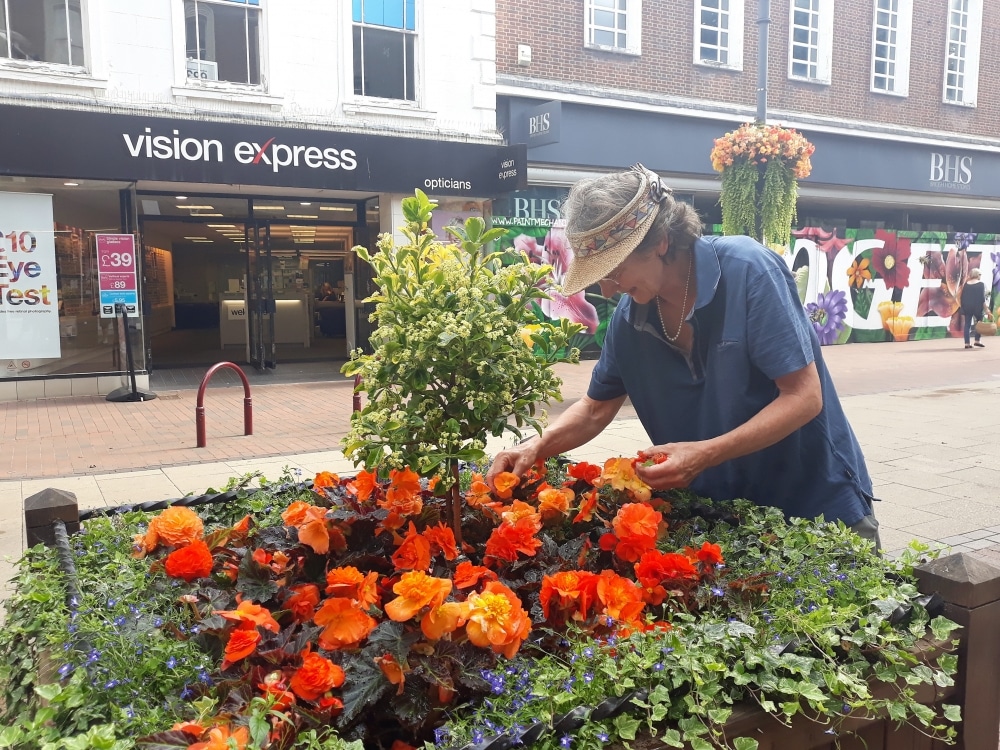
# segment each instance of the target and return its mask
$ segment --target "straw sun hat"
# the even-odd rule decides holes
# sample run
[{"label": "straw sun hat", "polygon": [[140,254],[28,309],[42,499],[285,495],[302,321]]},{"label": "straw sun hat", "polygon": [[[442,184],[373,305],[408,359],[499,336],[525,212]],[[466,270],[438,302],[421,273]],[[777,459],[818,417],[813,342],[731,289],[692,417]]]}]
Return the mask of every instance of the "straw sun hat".
[{"label": "straw sun hat", "polygon": [[595,228],[578,232],[567,231],[567,237],[575,254],[563,284],[563,291],[568,296],[578,293],[613,273],[642,241],[658,213],[663,199],[671,190],[662,185],[658,175],[639,163],[630,169],[639,175],[640,183],[636,194],[613,218]]}]

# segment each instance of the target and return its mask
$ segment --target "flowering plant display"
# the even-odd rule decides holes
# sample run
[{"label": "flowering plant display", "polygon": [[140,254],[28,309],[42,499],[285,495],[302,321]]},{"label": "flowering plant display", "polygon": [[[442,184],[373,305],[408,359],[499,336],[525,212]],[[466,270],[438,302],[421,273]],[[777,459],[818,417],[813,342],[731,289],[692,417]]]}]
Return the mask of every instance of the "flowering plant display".
[{"label": "flowering plant display", "polygon": [[532,263],[522,252],[517,263],[504,262],[500,253],[484,253],[484,247],[504,233],[501,229],[486,231],[482,218],[469,218],[463,228],[446,227],[459,241],[453,244],[440,244],[428,229],[435,203],[419,190],[401,203],[407,224],[400,229],[407,243],[399,246],[390,234],[381,235],[376,254],[357,246],[354,251],[371,266],[378,291],[368,300],[377,304],[372,318],[380,324],[371,337],[372,353],[354,352],[342,372],[360,377],[360,387],[368,396],[368,403],[352,416],[351,429],[343,441],[345,455],[379,471],[410,469],[421,477],[434,477],[438,491],[451,493],[451,512],[446,520],[461,543],[457,481],[458,462],[483,460],[486,436],[512,432],[519,437],[524,426],[540,431],[545,412],[538,413],[538,403],[561,398],[554,363],[578,360],[578,351],[567,344],[583,327],[564,318],[554,321],[538,318],[531,305],[549,299],[540,286],[553,267]]},{"label": "flowering plant display", "polygon": [[811,157],[816,147],[795,129],[755,122],[747,123],[715,140],[710,156],[713,168],[722,174],[722,190],[720,198],[724,234],[744,234],[752,236],[769,246],[782,247],[788,243],[795,218],[798,179],[805,179],[811,172]]},{"label": "flowering plant display", "polygon": [[[958,663],[947,635],[956,625],[935,615],[931,597],[917,597],[910,554],[894,562],[880,557],[842,525],[783,520],[780,512],[743,502],[715,503],[683,492],[652,493],[633,470],[642,455],[597,464],[548,462],[523,478],[502,474],[494,493],[471,467],[461,474],[463,544],[444,522],[446,502],[409,468],[392,469],[384,480],[364,470],[351,479],[321,472],[309,488],[299,484],[269,485],[223,505],[94,519],[72,540],[81,594],[66,603],[54,550],[37,546],[24,559],[0,639],[1,747],[223,750],[381,748],[511,746],[596,748],[650,731],[671,746],[756,748],[755,738],[727,736],[726,723],[740,704],[752,704],[785,723],[801,715],[837,732],[853,717],[885,713],[932,736],[952,738],[959,709],[916,702],[917,685],[950,686]],[[937,650],[922,659],[917,646],[932,632]]]}]

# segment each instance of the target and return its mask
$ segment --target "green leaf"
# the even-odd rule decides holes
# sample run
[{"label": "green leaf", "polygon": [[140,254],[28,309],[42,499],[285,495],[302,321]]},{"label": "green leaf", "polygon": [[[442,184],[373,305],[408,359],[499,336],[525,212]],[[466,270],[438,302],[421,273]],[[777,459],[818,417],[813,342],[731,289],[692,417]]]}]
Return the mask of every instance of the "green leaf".
[{"label": "green leaf", "polygon": [[641,725],[640,720],[626,714],[623,714],[616,717],[613,721],[616,731],[621,738],[627,740],[635,740],[638,730]]},{"label": "green leaf", "polygon": [[736,750],[758,750],[759,746],[759,743],[757,739],[746,737],[738,737],[733,739],[733,745]]},{"label": "green leaf", "polygon": [[869,314],[874,295],[874,289],[868,288],[852,288],[851,293],[854,310],[859,317],[866,320]]},{"label": "green leaf", "polygon": [[700,737],[694,737],[690,739],[692,750],[714,750],[712,743]]},{"label": "green leaf", "polygon": [[51,683],[44,685],[39,685],[34,687],[35,693],[45,700],[50,702],[56,699],[61,694],[63,690],[61,685],[57,683]]},{"label": "green leaf", "polygon": [[936,640],[946,640],[952,632],[962,627],[960,625],[942,616],[938,616],[931,620],[929,625]]},{"label": "green leaf", "polygon": [[657,739],[664,744],[670,747],[684,748],[684,744],[681,738],[681,733],[676,729],[670,728],[665,730],[659,735]]},{"label": "green leaf", "polygon": [[961,708],[959,705],[949,704],[942,704],[942,711],[945,719],[956,724],[962,720],[961,713]]}]

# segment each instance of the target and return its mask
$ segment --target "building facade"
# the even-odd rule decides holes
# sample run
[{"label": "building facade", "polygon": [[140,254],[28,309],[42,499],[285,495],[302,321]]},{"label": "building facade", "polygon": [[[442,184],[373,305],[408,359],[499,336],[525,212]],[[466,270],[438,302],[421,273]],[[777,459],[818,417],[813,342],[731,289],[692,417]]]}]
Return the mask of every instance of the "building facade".
[{"label": "building facade", "polygon": [[[817,319],[836,318],[838,324],[821,332],[823,341],[880,341],[956,335],[956,300],[969,267],[980,267],[988,284],[1000,285],[996,233],[1000,231],[1000,133],[996,125],[1000,103],[1000,55],[986,43],[1000,28],[1000,6],[980,0],[771,0],[767,29],[767,121],[801,130],[816,147],[812,175],[800,183],[796,238],[785,256],[802,281],[803,301]],[[530,191],[512,194],[504,208],[512,242],[560,245],[558,231],[548,232],[565,189],[579,178],[641,162],[656,171],[700,212],[709,230],[720,222],[719,179],[708,158],[715,139],[757,116],[761,19],[757,0],[556,0],[543,8],[525,0],[503,0],[497,10],[498,121],[514,142],[528,145]],[[877,273],[857,289],[848,272],[866,258],[872,263],[901,264],[898,273]]]},{"label": "building facade", "polygon": [[154,367],[203,365],[228,358],[267,370],[292,359],[340,359],[366,339],[367,314],[356,304],[370,292],[364,268],[355,267],[350,249],[402,224],[400,201],[418,187],[440,202],[439,223],[490,213],[491,200],[524,181],[524,147],[509,147],[496,126],[494,0],[296,0],[0,0],[0,309],[0,399],[107,393],[123,385],[129,357],[142,385]]}]

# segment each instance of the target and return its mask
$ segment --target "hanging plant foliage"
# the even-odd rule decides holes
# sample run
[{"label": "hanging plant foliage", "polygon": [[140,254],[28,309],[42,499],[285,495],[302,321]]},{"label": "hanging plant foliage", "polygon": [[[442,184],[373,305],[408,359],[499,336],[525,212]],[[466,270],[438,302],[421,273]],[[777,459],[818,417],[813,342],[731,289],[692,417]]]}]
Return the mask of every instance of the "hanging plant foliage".
[{"label": "hanging plant foliage", "polygon": [[794,221],[797,195],[797,180],[807,177],[811,171],[810,157],[816,148],[798,131],[774,125],[747,123],[715,141],[711,156],[713,168],[722,174],[722,189],[720,199],[723,217],[723,233],[728,234],[747,234],[770,246],[783,246],[789,242],[791,227]]}]

